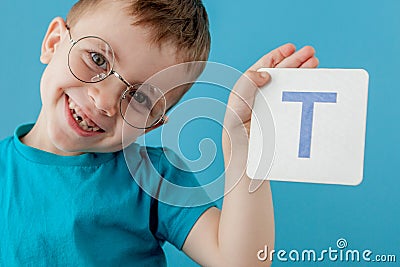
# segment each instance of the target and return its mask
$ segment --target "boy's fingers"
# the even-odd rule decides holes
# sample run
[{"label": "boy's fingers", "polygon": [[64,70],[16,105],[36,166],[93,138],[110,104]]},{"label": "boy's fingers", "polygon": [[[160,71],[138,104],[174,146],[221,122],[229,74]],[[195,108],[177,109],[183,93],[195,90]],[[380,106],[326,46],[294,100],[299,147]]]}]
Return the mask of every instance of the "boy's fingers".
[{"label": "boy's fingers", "polygon": [[304,47],[293,54],[291,56],[287,57],[280,62],[276,67],[281,68],[297,68],[301,66],[311,58],[315,56],[315,51],[313,47],[309,46]]},{"label": "boy's fingers", "polygon": [[319,65],[319,61],[318,58],[314,57],[311,58],[301,65],[300,68],[315,68]]},{"label": "boy's fingers", "polygon": [[289,43],[284,45],[283,45],[270,52],[257,61],[250,69],[254,71],[255,71],[260,68],[274,68],[286,58],[290,56],[294,53],[296,49],[294,45]]}]

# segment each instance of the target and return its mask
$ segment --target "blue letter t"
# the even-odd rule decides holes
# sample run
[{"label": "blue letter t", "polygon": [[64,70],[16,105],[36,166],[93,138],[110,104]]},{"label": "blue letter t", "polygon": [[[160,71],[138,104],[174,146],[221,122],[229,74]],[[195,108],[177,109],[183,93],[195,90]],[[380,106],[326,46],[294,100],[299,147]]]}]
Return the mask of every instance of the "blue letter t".
[{"label": "blue letter t", "polygon": [[312,130],[313,120],[314,104],[315,102],[322,103],[336,103],[337,99],[337,93],[313,92],[283,92],[282,101],[287,102],[302,102],[302,114],[301,121],[300,138],[298,158],[310,158],[310,153]]}]

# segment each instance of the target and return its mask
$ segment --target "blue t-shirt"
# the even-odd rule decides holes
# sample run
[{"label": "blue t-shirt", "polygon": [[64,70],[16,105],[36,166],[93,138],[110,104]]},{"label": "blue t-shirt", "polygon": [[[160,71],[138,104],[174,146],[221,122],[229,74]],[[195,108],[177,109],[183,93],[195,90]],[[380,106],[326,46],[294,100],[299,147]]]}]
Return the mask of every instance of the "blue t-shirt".
[{"label": "blue t-shirt", "polygon": [[[89,153],[77,156],[60,156],[29,147],[20,142],[19,138],[29,132],[33,125],[23,125],[18,128],[13,137],[0,141],[0,266],[166,266],[166,261],[161,245],[167,240],[180,250],[188,234],[200,215],[213,204],[208,204],[192,208],[178,207],[164,203],[148,195],[133,178],[128,168],[122,151],[113,153]],[[167,158],[176,157],[171,151],[160,148],[145,148],[133,143],[130,158],[135,164],[134,169],[136,176],[148,181],[152,176],[149,166],[153,166],[163,177],[178,184],[180,179],[185,184],[199,185],[192,173],[183,171],[170,164]]]}]

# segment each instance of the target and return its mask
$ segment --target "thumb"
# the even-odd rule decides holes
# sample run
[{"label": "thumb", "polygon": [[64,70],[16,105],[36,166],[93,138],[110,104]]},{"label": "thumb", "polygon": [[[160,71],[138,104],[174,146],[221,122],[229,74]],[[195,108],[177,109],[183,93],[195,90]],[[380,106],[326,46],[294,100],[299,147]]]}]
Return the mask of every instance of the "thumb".
[{"label": "thumb", "polygon": [[252,70],[248,70],[246,73],[246,75],[258,86],[256,87],[261,87],[265,85],[270,81],[271,77],[269,73],[267,71],[259,69],[259,70],[256,71]]},{"label": "thumb", "polygon": [[256,92],[258,88],[262,87],[270,81],[270,76],[268,72],[264,71],[257,71],[249,69],[240,77],[233,90],[239,96],[244,99],[250,99],[254,97]]},{"label": "thumb", "polygon": [[249,69],[240,77],[237,83],[232,91],[237,95],[235,96],[242,98],[250,106],[252,106],[254,98],[258,89],[268,83],[270,79],[269,73],[265,71],[257,71]]}]

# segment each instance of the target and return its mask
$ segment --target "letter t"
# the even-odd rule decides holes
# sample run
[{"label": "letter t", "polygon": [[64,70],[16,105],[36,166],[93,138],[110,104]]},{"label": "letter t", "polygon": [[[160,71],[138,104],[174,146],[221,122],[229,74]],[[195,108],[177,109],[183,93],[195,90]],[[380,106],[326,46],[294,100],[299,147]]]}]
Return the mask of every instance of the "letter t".
[{"label": "letter t", "polygon": [[301,121],[300,138],[298,158],[310,158],[310,153],[312,132],[313,120],[314,107],[314,103],[336,103],[337,99],[337,93],[313,92],[283,92],[282,97],[283,102],[302,102],[302,112]]}]

